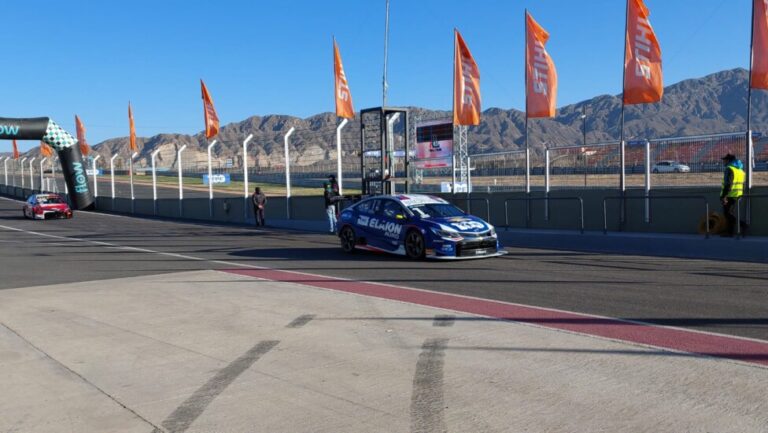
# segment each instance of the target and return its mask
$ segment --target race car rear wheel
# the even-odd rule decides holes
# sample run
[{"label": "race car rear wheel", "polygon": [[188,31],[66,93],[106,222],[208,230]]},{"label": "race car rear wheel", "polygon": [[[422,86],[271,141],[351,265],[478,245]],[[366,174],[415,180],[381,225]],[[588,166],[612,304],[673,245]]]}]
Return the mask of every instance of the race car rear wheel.
[{"label": "race car rear wheel", "polygon": [[405,243],[405,247],[406,253],[409,258],[418,259],[425,257],[425,250],[424,239],[421,233],[415,230],[410,230],[406,235]]},{"label": "race car rear wheel", "polygon": [[353,253],[355,250],[356,241],[356,237],[354,231],[351,227],[347,226],[341,230],[339,235],[341,246],[343,250],[347,253]]}]

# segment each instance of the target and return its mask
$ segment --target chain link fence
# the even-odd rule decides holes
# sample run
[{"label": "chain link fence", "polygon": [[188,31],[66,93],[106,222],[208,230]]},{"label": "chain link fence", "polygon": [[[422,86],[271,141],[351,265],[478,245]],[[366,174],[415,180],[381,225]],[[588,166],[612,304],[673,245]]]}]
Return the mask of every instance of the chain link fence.
[{"label": "chain link fence", "polygon": [[[723,173],[722,157],[730,152],[746,164],[746,132],[628,141],[625,145],[625,179],[627,188],[643,188],[649,172],[651,189],[700,186],[719,187]],[[545,189],[548,177],[550,190],[590,188],[618,188],[620,180],[620,146],[618,142],[581,145],[550,146],[546,151],[530,149],[530,184],[533,191]],[[247,161],[250,190],[257,185],[267,186],[271,195],[286,195],[287,173],[284,148],[273,143],[284,139],[287,127],[277,131],[260,133],[254,136],[244,161],[241,141],[223,141],[212,148],[212,173],[228,175],[228,184],[214,184],[215,195],[244,196],[243,167]],[[328,176],[337,172],[336,127],[318,129],[296,129],[289,139],[290,180],[293,195],[322,194],[322,185]],[[523,150],[470,155],[470,174],[473,192],[526,191],[526,158]],[[430,166],[427,160],[415,160],[416,127],[421,122],[445,119],[445,113],[420,114],[410,112],[409,124],[411,163],[406,174],[404,151],[394,153],[394,177],[401,180],[397,187],[399,192],[407,178],[412,192],[432,193],[449,190],[453,180],[452,166]],[[361,149],[360,123],[356,120],[346,125],[341,134],[343,185],[345,193],[360,192],[363,167],[380,167],[380,137],[363,137],[368,147]],[[208,197],[208,187],[203,184],[203,176],[209,172],[206,151],[187,149],[182,155],[184,198]],[[178,149],[170,147],[156,154],[156,166],[158,197],[178,198]],[[30,177],[30,161],[8,159],[5,164],[9,185],[40,187],[39,159],[32,164],[33,173]],[[768,137],[753,134],[752,186],[768,186]],[[153,198],[151,159],[146,157],[133,161],[134,198]],[[131,198],[129,161],[121,155],[114,160],[116,197]],[[97,175],[91,174],[91,182],[98,181],[98,196],[112,195],[110,160],[100,157],[96,162]],[[44,164],[43,189],[63,194],[65,186],[54,157]],[[88,171],[93,169],[92,159],[86,158]],[[260,142],[269,144],[262,146],[253,146]],[[547,177],[547,156],[550,165]]]},{"label": "chain link fence", "polygon": [[[651,188],[658,187],[670,188],[704,186],[720,187],[723,172],[722,157],[728,154],[733,154],[746,165],[747,134],[743,132],[646,140],[631,140],[625,143],[625,158],[624,162],[625,184],[627,188],[644,188],[648,171]],[[544,155],[532,151],[530,160],[531,188],[535,190],[545,187],[547,180],[547,155],[549,162],[549,190],[592,188],[615,188],[619,186],[621,174],[620,143],[616,142],[576,145],[553,146],[546,149]],[[471,155],[472,165],[472,182],[474,191],[525,191],[525,151],[513,151]],[[752,186],[768,185],[768,138],[755,133],[753,140]]]},{"label": "chain link fence", "polygon": [[[650,140],[651,178],[651,185],[661,187],[719,186],[722,180],[723,166],[722,157],[731,153],[746,164],[747,133],[732,133],[701,136],[679,137]],[[759,179],[763,176],[754,176]]]}]

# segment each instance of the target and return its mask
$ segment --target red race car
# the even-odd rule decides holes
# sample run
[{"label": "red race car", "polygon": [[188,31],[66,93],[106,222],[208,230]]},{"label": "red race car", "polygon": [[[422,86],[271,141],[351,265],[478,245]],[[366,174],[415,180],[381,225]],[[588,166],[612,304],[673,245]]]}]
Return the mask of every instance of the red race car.
[{"label": "red race car", "polygon": [[72,210],[62,197],[56,194],[36,194],[29,197],[23,207],[23,213],[25,218],[39,219],[60,218],[72,218],[73,214]]}]

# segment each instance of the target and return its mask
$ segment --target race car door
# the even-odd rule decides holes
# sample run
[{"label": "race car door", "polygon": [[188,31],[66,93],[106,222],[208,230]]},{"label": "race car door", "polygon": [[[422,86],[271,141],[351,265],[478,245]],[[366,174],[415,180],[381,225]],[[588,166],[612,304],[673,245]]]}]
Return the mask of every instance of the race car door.
[{"label": "race car door", "polygon": [[403,229],[405,221],[405,210],[397,201],[390,199],[381,199],[375,215],[370,221],[368,228],[371,234],[369,242],[372,246],[393,252],[398,252],[402,247],[404,234]]},{"label": "race car door", "polygon": [[376,199],[368,199],[356,205],[354,209],[355,213],[354,218],[354,226],[357,232],[358,237],[364,238],[366,244],[371,245],[371,238],[376,237],[377,233],[371,230],[369,226],[372,219],[376,219],[376,210],[379,206],[380,200]]}]

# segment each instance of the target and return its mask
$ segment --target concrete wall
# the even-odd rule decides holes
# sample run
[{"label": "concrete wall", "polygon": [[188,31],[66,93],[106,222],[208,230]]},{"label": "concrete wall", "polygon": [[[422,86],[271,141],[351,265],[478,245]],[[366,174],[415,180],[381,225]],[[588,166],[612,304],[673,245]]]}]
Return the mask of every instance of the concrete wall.
[{"label": "concrete wall", "polygon": [[[554,191],[550,193],[548,218],[544,218],[546,202],[541,191],[530,195],[537,199],[530,202],[530,219],[526,218],[525,193],[472,193],[468,203],[466,194],[437,194],[495,225],[518,228],[580,230],[580,205],[577,196],[583,200],[584,226],[586,230],[596,231],[603,230],[603,203],[605,199],[608,231],[671,233],[695,234],[705,215],[705,203],[709,204],[709,212],[722,212],[717,190],[712,188],[679,188],[675,189],[657,189],[652,191],[650,222],[645,222],[645,200],[631,198],[643,196],[644,190],[628,190],[624,224],[620,222],[621,209],[617,191],[613,189],[593,189],[573,191]],[[213,198],[213,218],[209,214],[209,200],[204,198],[184,199],[181,213],[177,199],[135,199],[97,197],[97,210],[139,215],[241,224],[253,224],[254,218],[251,202],[238,197]],[[302,221],[323,221],[325,217],[323,198],[319,196],[300,196],[290,198],[290,219]],[[757,187],[752,190],[750,229],[751,235],[768,236],[768,187]],[[265,213],[266,221],[289,220],[285,197],[269,197]],[[0,185],[0,194],[24,199],[35,191],[18,187]],[[746,219],[746,203],[741,203],[742,219]]]}]

